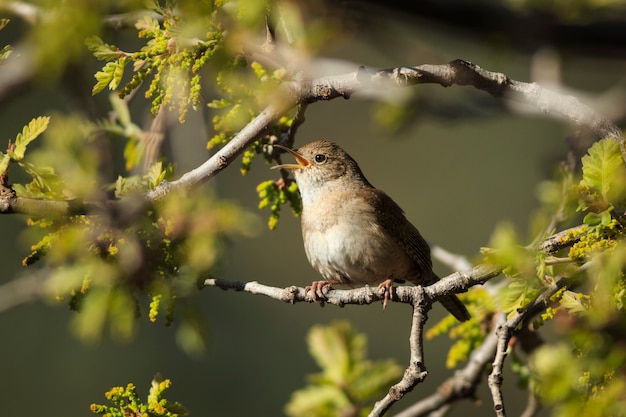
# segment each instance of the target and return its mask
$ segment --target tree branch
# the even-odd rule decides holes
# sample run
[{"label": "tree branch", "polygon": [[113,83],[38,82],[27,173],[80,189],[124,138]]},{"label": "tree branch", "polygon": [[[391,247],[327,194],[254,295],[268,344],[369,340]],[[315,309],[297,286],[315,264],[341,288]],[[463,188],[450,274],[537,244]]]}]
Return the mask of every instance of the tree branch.
[{"label": "tree branch", "polygon": [[[394,301],[411,304],[413,308],[413,317],[409,340],[410,354],[410,360],[402,379],[390,388],[385,397],[376,403],[370,414],[371,417],[382,416],[396,402],[403,398],[405,394],[413,390],[415,386],[423,381],[428,374],[425,365],[423,349],[423,330],[427,317],[427,313],[433,303],[437,298],[453,293],[462,292],[475,285],[483,283],[500,274],[501,269],[491,265],[480,265],[466,272],[456,272],[427,287],[415,286],[401,286],[394,289],[395,296]],[[253,282],[232,281],[215,278],[211,278],[204,281],[204,286],[215,286],[225,290],[234,290],[264,295],[277,300],[290,303],[303,302],[314,302],[311,292],[306,293],[304,288],[293,286],[285,288],[272,287]],[[385,290],[366,286],[361,288],[346,290],[336,290],[324,287],[324,301],[341,307],[347,304],[370,304],[384,299]]]},{"label": "tree branch", "polygon": [[[456,272],[445,277],[433,284],[422,288],[410,285],[396,287],[394,291],[396,296],[393,301],[412,304],[422,296],[418,293],[423,290],[425,303],[432,304],[436,299],[449,294],[463,292],[475,285],[482,284],[495,277],[501,273],[501,268],[491,265],[477,265],[472,270],[464,272]],[[304,288],[293,286],[282,288],[268,286],[254,281],[250,282],[236,281],[217,278],[209,278],[204,281],[204,287],[217,287],[222,289],[239,291],[262,295],[284,302],[292,304],[300,302],[316,303],[310,292],[306,293]],[[323,287],[324,302],[342,307],[349,304],[363,305],[384,300],[385,290],[367,286],[348,290],[336,290],[328,286]]]},{"label": "tree branch", "polygon": [[425,365],[423,347],[423,329],[427,319],[427,311],[431,308],[431,304],[426,299],[422,286],[416,286],[415,298],[410,301],[413,307],[413,315],[409,341],[410,349],[410,358],[409,365],[405,371],[402,379],[390,388],[389,391],[384,398],[376,403],[369,415],[371,417],[379,417],[385,414],[394,403],[400,400],[418,384],[424,381],[428,374]]},{"label": "tree branch", "polygon": [[163,198],[173,190],[185,189],[192,189],[202,184],[210,179],[229,165],[269,127],[273,123],[296,103],[288,100],[277,100],[277,102],[268,106],[239,132],[235,137],[213,155],[204,163],[198,167],[186,173],[177,180],[170,182],[164,182],[146,194],[147,199],[153,201],[157,201]]},{"label": "tree branch", "polygon": [[[600,137],[613,137],[619,141],[623,154],[626,155],[626,149],[621,131],[609,120],[595,112],[572,97],[567,97],[543,88],[534,83],[526,83],[513,80],[501,73],[487,71],[478,66],[463,60],[456,60],[444,65],[425,65],[389,69],[367,70],[362,66],[353,72],[309,80],[286,82],[274,101],[240,131],[233,139],[201,165],[171,182],[164,182],[146,194],[147,201],[158,201],[174,190],[190,190],[209,180],[229,165],[273,123],[287,111],[297,105],[302,105],[322,100],[329,100],[339,97],[349,98],[355,93],[372,89],[384,89],[430,83],[435,83],[446,87],[454,85],[471,85],[496,97],[510,99],[526,103],[535,107],[547,114],[560,114],[576,124],[590,129]],[[0,209],[2,213],[17,213],[17,210],[6,211]]]},{"label": "tree branch", "polygon": [[581,233],[588,227],[583,224],[556,233],[539,242],[539,244],[534,248],[547,254],[553,254],[566,247],[571,246],[580,241]]},{"label": "tree branch", "polygon": [[[32,25],[36,24],[44,18],[49,18],[52,13],[48,10],[36,5],[19,1],[7,1],[0,4],[0,11],[15,15]],[[102,18],[102,23],[106,26],[116,29],[121,29],[125,27],[133,27],[138,20],[146,16],[158,21],[162,21],[163,17],[157,13],[151,10],[146,9],[144,10],[139,10],[123,13],[109,15]]]},{"label": "tree branch", "polygon": [[44,292],[44,284],[47,277],[47,271],[38,271],[38,272],[25,275],[0,285],[0,313],[8,310],[21,304],[29,302],[40,298]]},{"label": "tree branch", "polygon": [[472,351],[468,362],[464,368],[457,371],[454,375],[443,382],[433,394],[421,400],[394,416],[396,417],[414,417],[430,415],[433,412],[439,410],[443,407],[452,405],[456,401],[461,399],[474,397],[477,388],[481,380],[485,368],[493,359],[496,349],[498,339],[495,330],[498,324],[504,323],[505,315],[499,315],[498,321],[492,330],[486,337],[482,344]]},{"label": "tree branch", "polygon": [[503,365],[505,360],[508,355],[509,343],[513,335],[517,332],[517,328],[523,320],[536,313],[538,308],[542,308],[547,305],[550,299],[556,292],[567,284],[568,280],[563,277],[556,279],[553,285],[536,297],[534,301],[528,304],[518,311],[504,323],[497,326],[495,333],[497,337],[497,346],[492,371],[487,379],[494,405],[494,409],[497,417],[506,417],[506,413],[501,388],[503,380]]},{"label": "tree branch", "polygon": [[[569,281],[565,278],[559,278],[533,301],[505,321],[505,315],[501,314],[493,329],[480,346],[472,353],[466,367],[444,382],[434,394],[422,400],[400,413],[396,417],[422,416],[460,399],[472,397],[481,379],[483,369],[492,361],[493,370],[487,380],[494,404],[494,409],[499,417],[506,417],[501,390],[503,365],[506,358],[510,340],[517,331],[519,324],[547,305],[551,297]],[[425,379],[427,375],[423,353],[423,327],[427,318],[427,312],[437,298],[453,293],[463,292],[472,286],[483,283],[500,274],[501,269],[491,265],[480,265],[467,272],[456,272],[427,287],[415,286],[400,286],[395,289],[396,297],[394,301],[413,305],[413,318],[410,336],[410,362],[401,381],[391,387],[386,396],[375,404],[370,416],[382,416],[392,405]],[[277,300],[290,303],[303,302],[314,302],[310,294],[306,293],[304,288],[293,286],[285,288],[272,287],[253,282],[232,281],[215,278],[205,280],[204,285],[264,295]],[[365,286],[361,288],[346,290],[329,289],[324,294],[324,302],[342,307],[347,304],[370,304],[384,299],[384,291]]]}]

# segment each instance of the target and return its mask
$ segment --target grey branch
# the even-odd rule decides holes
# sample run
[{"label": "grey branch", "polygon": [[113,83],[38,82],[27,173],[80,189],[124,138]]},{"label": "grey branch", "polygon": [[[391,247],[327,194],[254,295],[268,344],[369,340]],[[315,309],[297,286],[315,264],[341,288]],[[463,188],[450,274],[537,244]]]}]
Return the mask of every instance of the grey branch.
[{"label": "grey branch", "polygon": [[[475,285],[482,284],[502,273],[500,267],[484,264],[465,272],[456,272],[441,279],[436,283],[421,289],[414,286],[402,286],[395,288],[395,296],[394,301],[413,304],[422,297],[429,306],[438,298],[449,294],[463,292]],[[247,282],[214,278],[204,280],[204,287],[216,287],[226,290],[233,290],[262,295],[284,302],[292,304],[300,302],[315,302],[310,292],[306,293],[304,288],[294,286],[283,288],[268,286],[255,281]],[[342,307],[349,304],[364,305],[382,301],[384,297],[384,289],[366,286],[359,288],[347,290],[336,290],[328,286],[323,288],[324,302]],[[424,296],[420,295],[423,290]]]},{"label": "grey branch", "polygon": [[[39,6],[24,2],[18,1],[7,1],[0,4],[0,11],[20,17],[31,25],[35,25],[43,19],[51,16],[52,12]],[[102,21],[103,24],[114,29],[119,29],[127,27],[133,27],[139,19],[146,16],[159,21],[163,20],[162,16],[153,11],[147,9],[145,10],[140,10],[124,13],[109,15],[104,17]]]},{"label": "grey branch", "polygon": [[499,315],[498,321],[480,346],[473,350],[465,367],[457,371],[454,375],[443,382],[433,394],[415,403],[401,412],[395,415],[395,417],[411,417],[426,416],[444,407],[448,407],[457,401],[466,398],[474,398],[476,390],[481,380],[486,366],[491,363],[494,357],[498,340],[496,333],[497,326],[505,322],[505,315]]},{"label": "grey branch", "polygon": [[[387,69],[367,70],[363,67],[349,73],[306,80],[285,82],[280,92],[276,96],[275,101],[263,110],[228,143],[201,165],[183,175],[175,181],[164,182],[146,194],[146,200],[151,201],[160,200],[174,190],[190,190],[208,181],[230,164],[283,114],[294,107],[322,100],[329,100],[340,97],[350,98],[353,94],[371,89],[384,90],[394,87],[402,87],[430,83],[435,83],[446,87],[454,85],[471,86],[487,92],[496,97],[520,101],[533,106],[548,114],[559,114],[577,125],[586,127],[601,137],[613,137],[619,141],[622,151],[626,155],[623,137],[620,130],[612,122],[572,97],[567,97],[548,90],[534,83],[525,83],[511,79],[503,74],[485,70],[478,66],[463,60],[456,60],[444,65],[425,65]],[[0,212],[19,213],[18,207],[14,207],[10,210],[0,210]]]},{"label": "grey branch", "polygon": [[413,307],[413,314],[412,323],[409,341],[410,347],[410,358],[409,365],[405,371],[402,379],[390,388],[384,398],[376,403],[369,415],[371,417],[378,417],[384,415],[394,403],[400,400],[417,385],[425,380],[428,374],[425,365],[423,347],[423,331],[427,318],[427,313],[431,306],[427,301],[422,286],[417,286],[415,293],[415,298],[411,300]]},{"label": "grey branch", "polygon": [[219,150],[200,166],[186,173],[177,180],[170,182],[164,182],[150,191],[147,195],[147,199],[153,201],[159,200],[174,190],[181,189],[187,190],[202,184],[210,179],[229,165],[269,127],[274,122],[296,103],[290,102],[279,101],[270,105],[265,109],[248,124],[227,144]]},{"label": "grey branch", "polygon": [[[490,265],[480,265],[468,271],[454,273],[427,287],[415,286],[402,286],[395,289],[394,301],[411,304],[413,308],[413,317],[409,340],[410,360],[402,379],[390,388],[385,397],[376,403],[369,417],[376,417],[384,415],[394,403],[403,398],[405,394],[411,391],[426,378],[427,374],[423,350],[423,330],[427,317],[427,313],[434,301],[441,296],[465,291],[472,286],[484,283],[501,273],[501,268]],[[232,281],[216,278],[211,278],[204,281],[204,286],[215,286],[225,290],[234,290],[264,295],[277,300],[289,303],[304,302],[313,302],[311,294],[306,292],[304,288],[293,286],[285,288],[277,288],[253,282]],[[384,300],[384,289],[373,288],[366,286],[361,288],[346,290],[336,290],[326,287],[323,301],[341,307],[347,304],[355,304],[362,305]],[[476,364],[475,360],[470,360],[470,364]]]},{"label": "grey branch", "polygon": [[0,313],[22,304],[40,299],[43,294],[48,271],[44,269],[35,273],[27,274],[13,280],[0,285]]},{"label": "grey branch", "polygon": [[[399,413],[396,417],[423,416],[461,399],[473,397],[487,365],[492,362],[493,369],[488,379],[488,383],[494,404],[496,415],[500,417],[506,417],[501,390],[503,365],[506,358],[510,340],[517,330],[520,323],[546,307],[551,297],[568,282],[566,278],[560,278],[551,286],[545,290],[533,301],[505,321],[505,314],[500,314],[492,330],[482,343],[471,355],[467,365],[443,383],[435,393]],[[475,285],[484,283],[501,273],[501,269],[492,265],[479,265],[469,271],[450,274],[436,283],[426,287],[404,286],[395,288],[396,302],[413,304],[413,319],[410,336],[410,362],[401,381],[391,387],[386,396],[375,404],[370,417],[383,416],[392,405],[413,389],[426,378],[427,374],[423,352],[423,328],[431,305],[437,298],[452,293],[462,292]],[[204,286],[214,286],[227,290],[234,290],[264,295],[277,300],[290,303],[303,302],[313,302],[311,296],[305,292],[304,288],[293,286],[285,288],[277,288],[253,282],[232,281],[215,278],[205,280]],[[383,300],[384,292],[377,289],[366,286],[361,288],[346,290],[328,289],[323,301],[340,307],[349,304],[369,304]]]},{"label": "grey branch", "polygon": [[415,403],[394,417],[423,417],[450,405],[462,399],[475,397],[476,390],[481,381],[485,369],[491,362],[493,369],[487,381],[492,395],[496,415],[501,416],[505,415],[500,387],[502,382],[502,368],[507,355],[508,345],[512,337],[515,333],[518,325],[546,307],[550,297],[567,284],[567,279],[562,278],[556,281],[554,285],[548,288],[529,304],[507,320],[505,314],[499,314],[490,332],[480,346],[473,350],[465,367],[457,371],[454,375],[443,382],[433,394]]},{"label": "grey branch", "polygon": [[535,249],[543,252],[547,254],[553,254],[564,248],[569,247],[580,241],[580,237],[586,228],[586,225],[580,225],[556,233],[543,240],[536,245]]},{"label": "grey branch", "polygon": [[538,309],[542,309],[547,306],[550,299],[558,290],[565,286],[568,280],[561,277],[554,282],[549,288],[545,290],[533,301],[518,311],[504,323],[497,326],[495,333],[497,337],[497,346],[494,360],[492,366],[492,371],[488,378],[488,382],[494,405],[494,410],[497,417],[506,417],[506,413],[501,388],[503,380],[503,368],[504,362],[508,354],[509,343],[516,330],[522,321],[531,315],[535,314]]}]

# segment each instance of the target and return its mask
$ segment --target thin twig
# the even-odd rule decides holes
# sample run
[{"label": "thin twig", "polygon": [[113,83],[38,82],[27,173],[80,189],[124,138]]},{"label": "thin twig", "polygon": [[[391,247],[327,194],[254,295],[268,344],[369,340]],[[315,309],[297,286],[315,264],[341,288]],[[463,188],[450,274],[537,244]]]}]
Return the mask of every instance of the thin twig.
[{"label": "thin twig", "polygon": [[528,396],[527,403],[526,407],[520,416],[521,417],[532,417],[537,414],[537,412],[541,409],[539,400],[535,391],[531,388],[532,389],[528,389]]},{"label": "thin twig", "polygon": [[461,255],[455,254],[439,246],[433,245],[431,248],[431,255],[434,260],[437,260],[454,271],[462,271],[471,269],[472,265],[466,257]]},{"label": "thin twig", "polygon": [[548,254],[553,254],[564,248],[569,247],[580,241],[580,237],[587,227],[584,224],[561,231],[550,236],[535,245],[535,249]]},{"label": "thin twig", "polygon": [[423,331],[427,318],[427,312],[432,304],[425,299],[425,293],[419,285],[414,293],[415,297],[410,300],[413,307],[413,315],[409,341],[410,349],[410,362],[404,373],[403,378],[397,383],[391,387],[383,399],[377,402],[370,413],[368,417],[379,417],[385,414],[394,403],[402,399],[406,394],[414,389],[416,385],[424,381],[428,374],[425,365],[423,349]]},{"label": "thin twig", "polygon": [[493,369],[488,378],[488,384],[494,405],[494,410],[497,417],[506,417],[506,413],[501,388],[503,380],[503,367],[505,359],[508,355],[509,343],[517,328],[521,322],[529,316],[536,313],[537,309],[547,306],[550,299],[557,291],[566,285],[568,281],[566,278],[561,277],[556,279],[553,285],[540,294],[535,300],[518,311],[504,323],[496,327],[496,334],[498,339],[495,357],[492,365]]},{"label": "thin twig", "polygon": [[45,287],[44,283],[47,278],[47,270],[43,273],[33,273],[24,275],[6,283],[0,285],[0,313],[1,313],[19,305],[39,299],[42,295]]},{"label": "thin twig", "polygon": [[473,350],[465,367],[457,371],[454,375],[443,382],[433,394],[421,400],[394,416],[396,417],[419,417],[429,415],[433,412],[445,408],[450,407],[456,401],[466,398],[474,398],[476,390],[482,379],[485,367],[492,362],[496,350],[497,338],[495,331],[497,325],[504,322],[504,315],[499,315],[499,321],[494,326],[493,330],[488,334],[480,346]]}]

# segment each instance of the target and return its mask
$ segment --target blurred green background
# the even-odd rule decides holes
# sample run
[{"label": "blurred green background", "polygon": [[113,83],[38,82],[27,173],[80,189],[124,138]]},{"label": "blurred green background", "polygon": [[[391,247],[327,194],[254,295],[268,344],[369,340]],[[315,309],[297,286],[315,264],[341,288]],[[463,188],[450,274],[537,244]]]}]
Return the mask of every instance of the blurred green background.
[{"label": "blurred green background", "polygon": [[[195,415],[280,416],[292,392],[305,385],[306,375],[318,370],[307,352],[304,336],[313,324],[347,319],[369,338],[369,358],[394,358],[403,366],[407,363],[410,310],[406,305],[391,304],[384,313],[380,306],[335,308],[304,304],[288,305],[264,297],[206,288],[196,296],[208,325],[211,343],[208,353],[202,358],[189,358],[177,348],[173,329],[142,320],[134,341],[122,345],[107,338],[97,345],[83,345],[70,332],[68,322],[72,313],[63,304],[36,301],[0,313],[0,407],[2,416],[86,416],[91,402],[105,402],[104,394],[110,387],[133,382],[145,398],[152,376],[158,372],[175,383],[167,396],[182,403]],[[512,109],[482,92],[470,88],[423,85],[408,90],[409,123],[395,134],[375,123],[379,105],[363,96],[311,105],[297,137],[297,146],[320,138],[339,142],[359,163],[369,180],[396,200],[429,242],[474,260],[499,222],[511,221],[525,236],[531,214],[537,206],[537,184],[551,178],[567,151],[565,138],[577,128],[549,117]],[[348,30],[340,41],[324,46],[321,56],[351,64],[338,72],[351,71],[361,64],[373,68],[445,63],[458,57],[521,81],[533,81],[533,65],[550,72],[549,62],[559,62],[562,85],[600,110],[608,110],[621,117],[624,101],[600,101],[604,97],[623,96],[626,57],[610,48],[606,51],[578,44],[572,45],[534,33],[535,42],[529,42],[525,28],[460,27],[428,14],[396,13],[377,9]],[[284,209],[278,229],[271,232],[264,226],[268,212],[257,212],[256,184],[278,175],[260,160],[244,178],[234,163],[201,191],[211,188],[259,215],[256,237],[232,241],[216,275],[221,278],[260,282],[274,286],[305,285],[319,278],[305,259],[298,220]],[[46,84],[25,90],[0,106],[0,125],[3,138],[13,137],[33,116],[67,110],[75,106],[64,91]],[[171,152],[181,174],[207,159],[205,127],[200,116],[190,114],[186,125],[172,129]],[[30,250],[21,235],[26,219],[18,216],[0,216],[1,285],[21,274],[20,261]],[[426,343],[428,379],[393,408],[396,412],[430,393],[453,372],[445,368],[445,355],[450,342],[442,338]],[[493,407],[488,391],[482,386],[477,403],[462,402],[449,415],[489,415]],[[509,375],[504,382],[508,413],[519,416],[527,395],[515,387],[515,377]],[[436,305],[430,316],[433,322],[445,313]],[[555,61],[539,61],[546,51],[555,55]],[[440,276],[450,273],[443,265],[435,265]],[[580,28],[589,23],[574,20],[571,24]],[[520,37],[510,36],[509,28]]]}]

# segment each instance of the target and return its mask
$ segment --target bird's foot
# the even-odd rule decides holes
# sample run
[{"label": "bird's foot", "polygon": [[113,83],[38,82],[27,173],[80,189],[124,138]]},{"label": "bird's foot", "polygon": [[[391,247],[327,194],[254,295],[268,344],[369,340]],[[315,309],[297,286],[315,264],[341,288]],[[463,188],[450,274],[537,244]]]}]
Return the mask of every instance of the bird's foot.
[{"label": "bird's foot", "polygon": [[310,286],[305,286],[305,296],[311,291],[311,299],[315,302],[319,302],[321,307],[325,306],[324,305],[325,294],[323,290],[325,287],[329,287],[335,284],[339,284],[339,281],[327,281],[323,280],[321,281],[313,281]]},{"label": "bird's foot", "polygon": [[393,286],[394,280],[391,278],[384,280],[378,287],[378,290],[384,290],[383,306],[383,310],[385,310],[387,306],[389,300],[394,298],[395,294],[394,288]]}]

